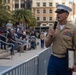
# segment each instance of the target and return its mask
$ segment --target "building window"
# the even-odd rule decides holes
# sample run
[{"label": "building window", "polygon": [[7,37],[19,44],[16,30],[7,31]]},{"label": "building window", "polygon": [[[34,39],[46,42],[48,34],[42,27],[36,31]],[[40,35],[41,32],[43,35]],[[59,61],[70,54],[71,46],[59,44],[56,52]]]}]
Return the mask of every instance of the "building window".
[{"label": "building window", "polygon": [[52,13],[52,10],[50,8],[49,13]]},{"label": "building window", "polygon": [[43,6],[46,6],[46,3],[43,3]]},{"label": "building window", "polygon": [[56,5],[57,7],[58,3],[56,3]]},{"label": "building window", "polygon": [[19,4],[15,4],[15,8],[19,8]]},{"label": "building window", "polygon": [[16,0],[14,1],[18,1],[20,0]]},{"label": "building window", "polygon": [[65,3],[63,3],[61,4],[65,5]]},{"label": "building window", "polygon": [[46,24],[43,24],[43,26],[46,26]]},{"label": "building window", "polygon": [[24,4],[21,4],[21,8],[24,8]]},{"label": "building window", "polygon": [[8,0],[8,3],[10,3],[10,0]]},{"label": "building window", "polygon": [[52,6],[52,3],[49,3],[49,6]]},{"label": "building window", "polygon": [[10,10],[10,6],[7,6],[7,9]]},{"label": "building window", "polygon": [[38,8],[40,5],[40,3],[37,3]]},{"label": "building window", "polygon": [[43,21],[47,20],[46,19],[46,17],[43,17]]},{"label": "building window", "polygon": [[26,4],[26,8],[29,9],[31,9],[31,5],[28,1]]},{"label": "building window", "polygon": [[37,13],[40,13],[40,11],[41,10],[37,9]]},{"label": "building window", "polygon": [[53,20],[52,19],[52,17],[49,17],[49,21]]},{"label": "building window", "polygon": [[37,17],[38,22],[40,19],[40,17]]},{"label": "building window", "polygon": [[44,8],[43,13],[46,13],[46,10]]},{"label": "building window", "polygon": [[25,0],[20,0],[23,1]]},{"label": "building window", "polygon": [[5,3],[3,4],[6,4],[6,0],[2,1]]},{"label": "building window", "polygon": [[49,26],[53,25],[54,24],[49,24]]}]

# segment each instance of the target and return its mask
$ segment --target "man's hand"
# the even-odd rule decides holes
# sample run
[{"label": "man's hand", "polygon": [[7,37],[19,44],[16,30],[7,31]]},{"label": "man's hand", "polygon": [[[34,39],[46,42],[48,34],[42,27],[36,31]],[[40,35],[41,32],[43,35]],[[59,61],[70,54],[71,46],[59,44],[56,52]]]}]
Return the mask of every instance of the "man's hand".
[{"label": "man's hand", "polygon": [[50,29],[52,30],[49,30],[47,38],[45,40],[45,45],[46,47],[50,47],[50,46],[52,43],[53,38],[55,33],[54,29]]},{"label": "man's hand", "polygon": [[56,30],[52,29],[50,30],[48,35],[52,37],[54,37],[55,31]]}]

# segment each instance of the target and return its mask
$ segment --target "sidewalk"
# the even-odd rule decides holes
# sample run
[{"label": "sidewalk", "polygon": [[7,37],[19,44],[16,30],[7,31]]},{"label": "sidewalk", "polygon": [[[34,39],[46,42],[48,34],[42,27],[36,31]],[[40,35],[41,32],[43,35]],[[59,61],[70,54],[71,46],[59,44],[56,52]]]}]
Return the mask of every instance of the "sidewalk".
[{"label": "sidewalk", "polygon": [[6,57],[11,59],[0,59],[0,66],[13,66],[22,62],[36,55],[41,51],[43,50],[39,48],[36,50],[29,50],[24,52],[26,53],[16,53],[13,57],[12,55],[12,59],[11,56]]}]

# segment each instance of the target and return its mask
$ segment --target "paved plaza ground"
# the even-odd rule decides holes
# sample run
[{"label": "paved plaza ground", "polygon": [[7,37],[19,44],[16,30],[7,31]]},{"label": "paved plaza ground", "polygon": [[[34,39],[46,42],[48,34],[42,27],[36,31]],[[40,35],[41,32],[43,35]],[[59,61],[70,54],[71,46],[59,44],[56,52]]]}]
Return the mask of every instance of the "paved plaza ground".
[{"label": "paved plaza ground", "polygon": [[[12,66],[14,66],[23,62],[24,61],[25,61],[33,57],[34,56],[40,54],[38,53],[45,49],[46,48],[42,49],[40,48],[40,44],[39,44],[36,49],[27,50],[23,53],[16,53],[16,54],[12,56],[8,56],[7,59],[0,59],[0,72],[7,69],[8,68]],[[40,40],[38,40],[36,41],[40,43]],[[11,59],[8,59],[9,58]]]}]

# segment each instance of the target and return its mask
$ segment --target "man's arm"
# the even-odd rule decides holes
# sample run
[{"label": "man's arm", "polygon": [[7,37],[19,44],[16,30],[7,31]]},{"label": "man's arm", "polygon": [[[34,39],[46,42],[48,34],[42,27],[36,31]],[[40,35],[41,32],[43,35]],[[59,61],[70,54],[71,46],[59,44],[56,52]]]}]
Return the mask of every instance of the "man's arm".
[{"label": "man's arm", "polygon": [[50,46],[52,43],[53,37],[49,36],[45,39],[45,45],[46,47],[50,47]]}]

